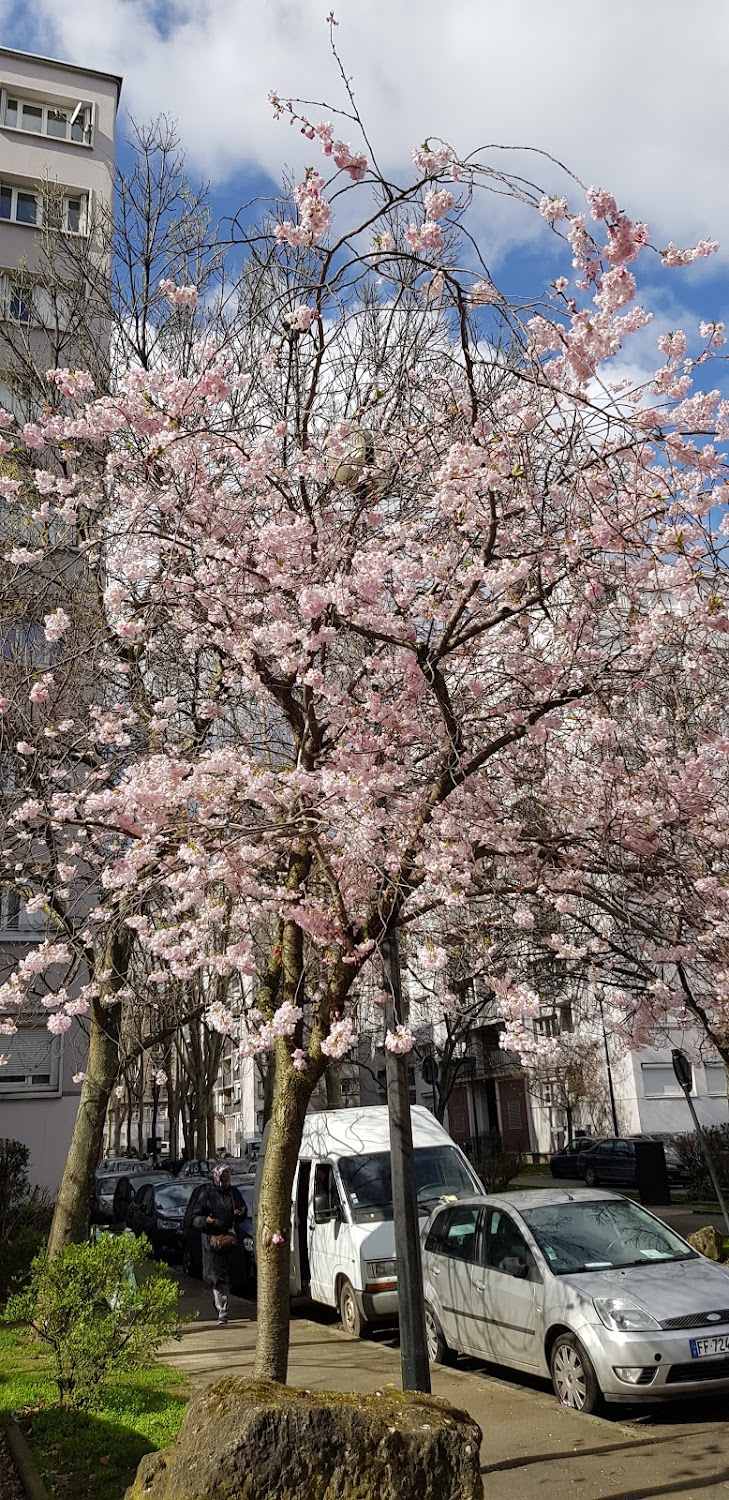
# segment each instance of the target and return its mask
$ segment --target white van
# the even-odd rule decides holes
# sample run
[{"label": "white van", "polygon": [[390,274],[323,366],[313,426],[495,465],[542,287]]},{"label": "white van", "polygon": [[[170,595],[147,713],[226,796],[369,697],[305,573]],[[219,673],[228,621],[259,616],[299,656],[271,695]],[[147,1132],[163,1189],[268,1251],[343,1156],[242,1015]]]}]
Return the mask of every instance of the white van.
[{"label": "white van", "polygon": [[[291,1232],[291,1292],[339,1308],[344,1331],[352,1337],[359,1337],[368,1323],[391,1319],[397,1312],[397,1288],[390,1162],[389,1118],[386,1106],[320,1111],[306,1116],[293,1190]],[[436,1203],[483,1192],[483,1187],[462,1151],[427,1108],[414,1106],[411,1113],[419,1215],[424,1222]],[[254,1219],[257,1215],[259,1186],[267,1134],[258,1166],[254,1199]]]}]

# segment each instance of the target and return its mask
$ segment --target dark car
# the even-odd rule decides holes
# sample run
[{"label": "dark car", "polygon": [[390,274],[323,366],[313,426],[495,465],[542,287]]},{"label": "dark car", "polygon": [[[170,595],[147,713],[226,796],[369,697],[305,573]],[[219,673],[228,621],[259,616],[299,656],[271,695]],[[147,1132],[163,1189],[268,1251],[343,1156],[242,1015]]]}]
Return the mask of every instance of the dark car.
[{"label": "dark car", "polygon": [[[236,1222],[237,1245],[232,1264],[232,1290],[240,1296],[252,1296],[256,1286],[255,1247],[253,1226],[249,1217],[247,1204],[239,1188],[234,1184],[232,1188],[235,1206],[245,1210],[245,1218]],[[182,1269],[186,1274],[200,1279],[202,1275],[202,1233],[193,1225],[197,1210],[196,1205],[206,1183],[196,1183],[187,1205],[183,1229],[182,1250]]]},{"label": "dark car", "polygon": [[579,1159],[582,1153],[596,1144],[596,1138],[586,1135],[576,1138],[567,1144],[550,1158],[550,1167],[551,1175],[555,1178],[580,1178]]},{"label": "dark car", "polygon": [[146,1181],[136,1192],[128,1207],[126,1223],[128,1228],[137,1236],[146,1235],[150,1242],[155,1259],[164,1256],[175,1259],[181,1258],[185,1214],[190,1198],[197,1190],[197,1184],[193,1181],[166,1180],[161,1182]]},{"label": "dark car", "polygon": [[136,1173],[130,1176],[120,1176],[115,1191],[113,1209],[113,1222],[117,1224],[126,1224],[129,1209],[136,1196],[145,1185],[168,1184],[174,1181],[171,1173],[165,1171],[151,1169],[144,1173]]},{"label": "dark car", "polygon": [[215,1167],[228,1164],[211,1159],[193,1159],[182,1162],[178,1175],[181,1179],[197,1179],[209,1177]]},{"label": "dark car", "polygon": [[[581,1153],[578,1160],[580,1176],[589,1187],[619,1185],[633,1187],[636,1183],[636,1156],[635,1145],[636,1139],[650,1141],[658,1138],[646,1135],[635,1138],[606,1138],[596,1141],[591,1148]],[[663,1142],[669,1183],[673,1187],[686,1186],[690,1179],[690,1174],[675,1150]]]}]

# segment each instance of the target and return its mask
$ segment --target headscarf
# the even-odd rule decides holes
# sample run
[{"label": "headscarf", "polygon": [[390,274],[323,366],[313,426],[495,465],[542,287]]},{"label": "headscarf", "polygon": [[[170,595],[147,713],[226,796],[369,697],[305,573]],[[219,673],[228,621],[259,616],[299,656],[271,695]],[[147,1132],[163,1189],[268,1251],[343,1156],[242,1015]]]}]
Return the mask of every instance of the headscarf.
[{"label": "headscarf", "polygon": [[[224,1188],[230,1186],[230,1175],[228,1166],[224,1164],[213,1168],[213,1182],[216,1188]],[[227,1184],[223,1180],[226,1175],[228,1179]]]}]

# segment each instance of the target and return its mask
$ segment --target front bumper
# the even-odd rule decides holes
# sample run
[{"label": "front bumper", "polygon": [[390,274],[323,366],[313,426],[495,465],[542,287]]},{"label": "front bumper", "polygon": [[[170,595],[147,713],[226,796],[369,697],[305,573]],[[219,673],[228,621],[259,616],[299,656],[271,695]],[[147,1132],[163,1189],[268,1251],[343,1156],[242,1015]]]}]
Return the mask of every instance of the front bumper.
[{"label": "front bumper", "polygon": [[397,1289],[384,1291],[362,1292],[356,1294],[359,1302],[361,1313],[367,1322],[389,1321],[397,1318],[398,1312],[398,1302]]},{"label": "front bumper", "polygon": [[[619,1334],[590,1324],[579,1330],[578,1336],[589,1354],[606,1401],[635,1404],[729,1391],[729,1354],[693,1358],[689,1340],[707,1336],[706,1326],[679,1332],[657,1331],[653,1333]],[[617,1376],[616,1370],[627,1367],[644,1371],[638,1384]],[[717,1329],[716,1333],[727,1333],[727,1328]]]}]

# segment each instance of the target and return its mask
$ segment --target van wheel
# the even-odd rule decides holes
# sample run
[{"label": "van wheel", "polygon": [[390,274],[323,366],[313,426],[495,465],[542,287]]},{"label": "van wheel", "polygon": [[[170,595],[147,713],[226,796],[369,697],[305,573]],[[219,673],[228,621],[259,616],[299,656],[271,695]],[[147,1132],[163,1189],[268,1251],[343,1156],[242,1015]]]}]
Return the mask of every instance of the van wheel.
[{"label": "van wheel", "polygon": [[350,1282],[345,1279],[340,1286],[339,1295],[339,1310],[343,1329],[346,1336],[352,1339],[357,1339],[361,1338],[367,1326],[366,1322],[361,1312],[353,1289]]},{"label": "van wheel", "polygon": [[427,1351],[429,1361],[434,1364],[447,1364],[452,1363],[454,1355],[445,1338],[438,1320],[432,1308],[426,1302],[425,1307],[425,1322]]}]

